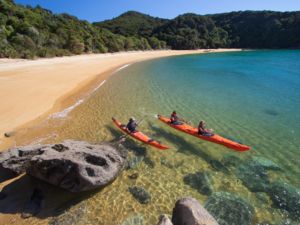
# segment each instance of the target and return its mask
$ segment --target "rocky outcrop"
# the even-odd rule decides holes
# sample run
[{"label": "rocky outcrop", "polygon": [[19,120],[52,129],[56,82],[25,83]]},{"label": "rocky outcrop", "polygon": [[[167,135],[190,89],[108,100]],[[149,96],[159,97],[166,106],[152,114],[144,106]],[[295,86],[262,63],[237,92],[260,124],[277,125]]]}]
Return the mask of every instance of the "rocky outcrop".
[{"label": "rocky outcrop", "polygon": [[73,141],[69,140],[62,143],[63,144],[49,145],[37,145],[15,148],[0,154],[0,165],[4,168],[11,170],[18,174],[26,172],[28,174],[52,184],[68,190],[72,192],[76,192],[85,191],[105,186],[115,179],[125,164],[127,153],[125,150],[121,151],[108,144],[94,145],[81,141]]},{"label": "rocky outcrop", "polygon": [[204,225],[202,224],[209,225],[218,225],[217,221],[204,209],[196,199],[189,197],[185,198],[184,198],[177,201],[173,210],[172,221],[173,225]]},{"label": "rocky outcrop", "polygon": [[250,225],[251,223],[254,211],[253,207],[245,200],[233,194],[225,192],[216,192],[208,198],[207,203],[206,201],[205,207],[212,215],[217,220],[220,225]]},{"label": "rocky outcrop", "polygon": [[276,207],[284,209],[296,216],[300,217],[300,190],[293,186],[289,184],[283,182],[277,181],[279,182],[274,182],[271,186],[268,193],[273,202]]}]

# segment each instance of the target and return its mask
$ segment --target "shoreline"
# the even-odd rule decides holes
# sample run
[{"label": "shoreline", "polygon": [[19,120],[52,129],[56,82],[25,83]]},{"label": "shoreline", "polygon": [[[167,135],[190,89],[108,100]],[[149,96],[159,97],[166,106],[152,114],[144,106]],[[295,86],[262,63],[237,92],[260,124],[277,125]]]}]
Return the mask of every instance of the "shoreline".
[{"label": "shoreline", "polygon": [[82,55],[52,58],[43,58],[35,60],[11,59],[0,59],[0,98],[3,99],[0,109],[0,151],[12,146],[14,141],[13,138],[4,138],[4,132],[18,132],[18,130],[29,128],[43,121],[53,115],[61,113],[65,110],[69,112],[79,104],[78,101],[83,101],[90,94],[98,89],[110,76],[131,64],[147,60],[165,57],[183,55],[209,53],[223,52],[242,51],[242,49],[203,49],[199,50],[172,50],[142,51],[124,52],[100,54]]}]

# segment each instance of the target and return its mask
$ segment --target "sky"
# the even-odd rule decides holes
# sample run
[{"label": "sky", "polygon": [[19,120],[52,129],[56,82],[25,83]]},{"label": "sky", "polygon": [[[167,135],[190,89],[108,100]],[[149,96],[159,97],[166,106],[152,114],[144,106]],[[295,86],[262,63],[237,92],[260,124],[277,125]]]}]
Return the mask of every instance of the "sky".
[{"label": "sky", "polygon": [[75,16],[83,20],[87,20],[91,22],[101,21],[114,18],[127,11],[132,10],[158,17],[170,19],[184,13],[195,13],[203,15],[208,14],[245,10],[262,10],[285,11],[300,11],[300,0],[15,0],[15,2],[19,4],[35,6],[38,5],[50,10],[55,13],[67,13]]}]

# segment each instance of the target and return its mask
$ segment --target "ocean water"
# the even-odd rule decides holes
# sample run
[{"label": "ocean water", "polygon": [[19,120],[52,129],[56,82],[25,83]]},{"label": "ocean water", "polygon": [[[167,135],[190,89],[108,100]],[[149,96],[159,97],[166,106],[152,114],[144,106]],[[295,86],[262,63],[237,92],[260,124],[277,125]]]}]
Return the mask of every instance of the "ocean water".
[{"label": "ocean water", "polygon": [[[99,143],[103,141],[117,141],[122,134],[113,125],[111,121],[112,115],[124,123],[132,116],[142,121],[138,127],[143,132],[171,147],[170,151],[160,151],[128,138],[124,145],[130,150],[128,158],[136,160],[136,165],[122,173],[115,182],[79,204],[85,204],[85,212],[76,220],[78,224],[103,224],[108,225],[135,224],[131,221],[140,221],[136,224],[156,224],[161,213],[171,214],[176,200],[184,196],[192,196],[204,205],[209,196],[199,192],[184,182],[184,176],[198,172],[206,172],[210,174],[213,192],[228,192],[244,199],[254,208],[251,224],[294,224],[299,224],[296,218],[286,211],[275,207],[270,197],[261,191],[257,192],[249,189],[238,176],[239,164],[246,164],[251,160],[262,158],[270,160],[280,168],[279,170],[267,170],[267,175],[270,185],[276,181],[282,181],[300,189],[300,156],[299,152],[300,140],[300,51],[296,50],[248,51],[225,53],[215,53],[170,57],[147,61],[131,65],[117,72],[89,97],[65,117],[54,117],[39,126],[27,131],[27,136],[46,142],[60,141],[66,139],[78,139]],[[196,126],[200,120],[205,120],[209,128],[213,128],[216,133],[251,146],[252,150],[245,152],[236,152],[225,147],[204,141],[173,130],[156,119],[155,114],[169,115],[173,110]],[[140,204],[127,190],[133,186],[142,187],[151,194],[151,201],[147,204]],[[224,158],[229,156],[244,160],[231,167],[224,166]],[[138,173],[138,178],[133,180],[127,176]],[[76,205],[68,213],[80,206]]]}]

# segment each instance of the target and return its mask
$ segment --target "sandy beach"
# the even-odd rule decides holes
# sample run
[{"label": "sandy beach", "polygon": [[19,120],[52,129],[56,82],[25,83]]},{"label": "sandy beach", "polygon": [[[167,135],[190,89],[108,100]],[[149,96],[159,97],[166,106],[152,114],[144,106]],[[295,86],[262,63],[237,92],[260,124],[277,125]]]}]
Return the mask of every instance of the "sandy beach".
[{"label": "sandy beach", "polygon": [[0,97],[1,101],[0,108],[0,144],[3,150],[7,138],[3,137],[5,132],[17,132],[19,128],[29,126],[33,123],[46,118],[49,114],[58,112],[75,104],[80,95],[96,88],[106,80],[112,74],[119,69],[127,65],[140,61],[162,57],[189,54],[196,54],[210,52],[238,51],[240,49],[220,49],[206,50],[176,51],[172,50],[152,51],[123,52],[119,53],[98,54],[84,55],[46,59],[29,60],[13,59],[0,59]]}]

